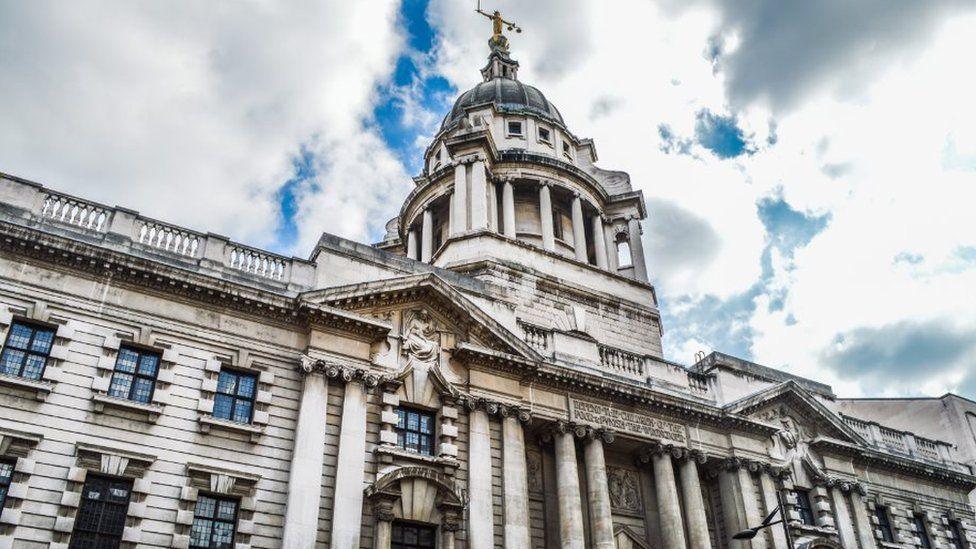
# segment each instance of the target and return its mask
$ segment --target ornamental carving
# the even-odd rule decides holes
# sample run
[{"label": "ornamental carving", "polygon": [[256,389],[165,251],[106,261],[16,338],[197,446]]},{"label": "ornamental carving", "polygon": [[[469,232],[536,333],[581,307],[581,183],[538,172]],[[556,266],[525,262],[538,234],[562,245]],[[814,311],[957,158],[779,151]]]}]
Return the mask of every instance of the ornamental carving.
[{"label": "ornamental carving", "polygon": [[403,334],[403,352],[407,359],[407,366],[420,367],[428,369],[436,365],[439,358],[439,336],[429,312],[425,310],[408,311]]},{"label": "ornamental carving", "polygon": [[536,451],[526,451],[527,479],[528,489],[530,493],[537,493],[541,494],[544,490],[543,471],[543,463],[541,453]]},{"label": "ornamental carving", "polygon": [[625,513],[638,514],[642,512],[642,502],[638,472],[634,470],[615,466],[607,466],[607,474],[611,507],[613,511]]}]

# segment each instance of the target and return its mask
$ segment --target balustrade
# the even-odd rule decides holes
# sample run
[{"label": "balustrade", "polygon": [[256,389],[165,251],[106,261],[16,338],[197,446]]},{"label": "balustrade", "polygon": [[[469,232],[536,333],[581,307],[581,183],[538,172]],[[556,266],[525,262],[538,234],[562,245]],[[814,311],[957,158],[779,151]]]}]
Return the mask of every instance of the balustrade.
[{"label": "balustrade", "polygon": [[523,331],[526,343],[541,352],[546,353],[550,350],[552,333],[551,331],[534,325],[523,323],[519,323]]},{"label": "balustrade", "polygon": [[601,345],[599,349],[600,358],[602,366],[614,372],[630,377],[643,377],[644,373],[644,361],[643,357],[637,354],[606,346]]},{"label": "balustrade", "polygon": [[250,274],[271,280],[280,281],[285,278],[285,272],[288,261],[284,258],[267,253],[258,251],[240,246],[231,247],[229,267]]},{"label": "balustrade", "polygon": [[186,230],[151,221],[141,220],[138,235],[138,242],[147,246],[186,257],[194,258],[198,256],[202,237]]},{"label": "balustrade", "polygon": [[691,392],[700,396],[707,395],[708,391],[709,381],[709,376],[692,372],[688,372],[688,382]]},{"label": "balustrade", "polygon": [[81,228],[101,232],[107,228],[108,212],[106,208],[70,197],[49,193],[42,204],[41,217],[64,223]]}]

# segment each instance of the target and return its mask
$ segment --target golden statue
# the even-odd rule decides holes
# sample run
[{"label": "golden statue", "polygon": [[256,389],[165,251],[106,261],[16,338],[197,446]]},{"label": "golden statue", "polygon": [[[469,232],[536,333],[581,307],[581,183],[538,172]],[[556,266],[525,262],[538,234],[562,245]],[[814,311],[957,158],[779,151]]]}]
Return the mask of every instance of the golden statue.
[{"label": "golden statue", "polygon": [[509,31],[513,30],[518,33],[522,32],[521,28],[513,22],[504,20],[501,15],[500,11],[496,10],[490,14],[482,10],[480,4],[479,0],[476,12],[491,20],[493,28],[493,35],[489,42],[492,48],[498,48],[507,53],[508,49],[508,40],[502,33],[505,25]]}]

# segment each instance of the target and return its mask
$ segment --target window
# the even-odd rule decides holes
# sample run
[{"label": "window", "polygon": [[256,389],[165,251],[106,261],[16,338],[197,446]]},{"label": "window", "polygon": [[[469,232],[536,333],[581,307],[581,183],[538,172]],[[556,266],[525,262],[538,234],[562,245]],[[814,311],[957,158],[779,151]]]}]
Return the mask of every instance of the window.
[{"label": "window", "polygon": [[917,513],[913,515],[913,519],[912,519],[916,529],[916,534],[920,541],[920,546],[924,549],[930,549],[932,546],[928,531],[927,529],[925,515]]},{"label": "window", "polygon": [[130,400],[142,403],[150,403],[152,399],[161,356],[156,352],[136,350],[132,348],[122,347],[119,351],[108,394],[113,397]]},{"label": "window", "polygon": [[0,354],[0,373],[32,380],[38,380],[42,377],[53,343],[55,335],[55,330],[51,328],[18,322],[14,322],[11,326],[3,350]]},{"label": "window", "polygon": [[879,505],[875,507],[875,516],[877,520],[878,529],[881,534],[882,540],[886,542],[895,542],[887,508],[883,506]]},{"label": "window", "polygon": [[4,459],[0,461],[0,511],[5,508],[6,502],[6,497],[11,484],[14,470],[15,462],[14,460]]},{"label": "window", "polygon": [[562,151],[565,157],[572,159],[572,150],[569,142],[567,141],[563,141],[562,146]]},{"label": "window", "polygon": [[801,522],[806,525],[816,526],[816,522],[811,503],[810,494],[808,490],[800,489],[796,489],[796,508],[800,516]]},{"label": "window", "polygon": [[618,267],[623,268],[632,267],[632,256],[629,243],[625,240],[618,240],[616,243],[618,262]]},{"label": "window", "polygon": [[543,143],[551,146],[552,143],[551,138],[551,131],[547,128],[539,126],[538,129],[538,140]]},{"label": "window", "polygon": [[508,121],[507,126],[508,136],[514,136],[519,137],[523,136],[523,125],[522,121]]},{"label": "window", "polygon": [[948,519],[948,529],[951,533],[950,546],[954,549],[966,549],[965,535],[960,522],[957,520]]},{"label": "window", "polygon": [[132,483],[128,480],[89,474],[85,483],[71,538],[70,549],[89,549],[116,548],[120,546],[126,519]]},{"label": "window", "polygon": [[399,522],[394,522],[392,526],[392,540],[391,549],[434,549],[436,546],[435,539],[436,529],[430,526],[413,524],[407,524]]},{"label": "window", "polygon": [[234,543],[238,504],[237,500],[200,495],[196,503],[190,537],[190,549],[233,549]]},{"label": "window", "polygon": [[432,414],[410,409],[399,408],[397,411],[399,418],[397,429],[398,446],[404,449],[417,452],[426,455],[433,455],[434,416]]},{"label": "window", "polygon": [[222,370],[219,375],[213,411],[213,416],[220,419],[224,419],[240,423],[251,423],[254,401],[256,389],[256,375],[234,371]]},{"label": "window", "polygon": [[564,216],[560,210],[554,207],[552,209],[552,214],[553,220],[552,224],[553,230],[553,234],[554,238],[559,239],[563,239],[563,225],[562,220]]}]

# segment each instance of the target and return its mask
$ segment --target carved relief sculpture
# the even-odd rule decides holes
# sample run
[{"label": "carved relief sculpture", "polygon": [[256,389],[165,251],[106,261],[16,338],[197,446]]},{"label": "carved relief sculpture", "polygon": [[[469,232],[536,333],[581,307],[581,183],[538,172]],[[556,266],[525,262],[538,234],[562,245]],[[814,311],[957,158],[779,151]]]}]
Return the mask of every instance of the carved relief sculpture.
[{"label": "carved relief sculpture", "polygon": [[608,466],[607,472],[609,492],[612,510],[625,513],[638,514],[642,511],[642,504],[638,473],[634,470],[620,467]]},{"label": "carved relief sculpture", "polygon": [[424,310],[411,311],[405,325],[403,336],[403,352],[407,357],[407,366],[430,368],[438,364],[439,354],[439,337],[429,313]]}]

